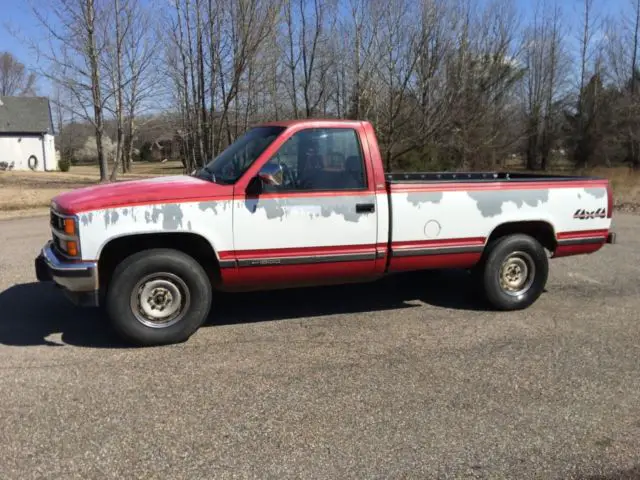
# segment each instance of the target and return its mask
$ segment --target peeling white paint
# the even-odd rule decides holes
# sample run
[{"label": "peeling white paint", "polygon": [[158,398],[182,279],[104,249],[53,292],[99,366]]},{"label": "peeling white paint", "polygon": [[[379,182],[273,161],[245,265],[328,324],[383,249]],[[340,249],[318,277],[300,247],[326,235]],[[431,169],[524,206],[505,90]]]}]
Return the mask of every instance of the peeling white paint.
[{"label": "peeling white paint", "polygon": [[[81,213],[80,218],[81,249],[85,259],[97,259],[105,244],[111,239],[134,234],[172,232],[191,232],[205,237],[217,251],[248,250],[386,244],[388,240],[389,218],[387,194],[360,194],[310,197],[306,196],[271,198],[172,203],[111,208]],[[522,221],[546,221],[558,232],[604,229],[610,228],[611,218],[577,219],[573,217],[577,208],[592,210],[607,207],[606,195],[585,194],[585,188],[552,188],[536,190],[492,190],[471,192],[454,190],[439,192],[392,192],[392,238],[394,242],[419,241],[429,238],[452,239],[476,237],[487,238],[499,224]],[[375,213],[357,213],[357,203],[375,203]],[[437,234],[424,227],[429,223],[439,226]]]}]

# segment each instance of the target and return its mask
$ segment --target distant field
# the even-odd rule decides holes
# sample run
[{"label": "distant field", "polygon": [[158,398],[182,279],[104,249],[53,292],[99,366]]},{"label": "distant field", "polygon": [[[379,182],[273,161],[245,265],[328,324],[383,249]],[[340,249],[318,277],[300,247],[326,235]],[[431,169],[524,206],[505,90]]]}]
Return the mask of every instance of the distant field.
[{"label": "distant field", "polygon": [[582,172],[577,173],[604,177],[609,179],[613,188],[615,203],[617,207],[627,210],[636,211],[640,206],[640,172],[635,172],[631,169],[627,167],[617,167],[613,168],[599,168],[593,169],[586,173]]},{"label": "distant field", "polygon": [[[168,161],[164,163],[154,162],[143,162],[134,164],[132,173],[124,175],[119,172],[118,179],[128,179],[142,176],[143,177],[163,175],[173,175],[182,173],[183,167],[181,161]],[[82,165],[80,166],[73,166],[70,171],[62,175],[78,175],[99,178],[99,170],[97,166],[91,165]],[[55,172],[52,174],[59,174],[62,172]]]},{"label": "distant field", "polygon": [[[46,209],[54,196],[64,191],[95,184],[99,179],[99,169],[95,166],[73,166],[70,172],[0,172],[0,218],[12,217],[32,213],[37,209]],[[591,175],[605,177],[611,180],[613,186],[616,206],[624,210],[635,211],[640,207],[640,173],[625,167],[616,167],[612,168],[599,168],[574,172],[580,175]],[[164,163],[139,163],[134,165],[133,172],[125,175],[119,174],[118,181],[158,176],[181,174],[183,170],[181,162],[177,161],[171,161]],[[556,173],[564,175],[571,174],[571,171],[563,170]]]},{"label": "distant field", "polygon": [[[95,166],[73,166],[69,172],[0,172],[0,213],[0,217],[20,216],[26,211],[37,209],[48,208],[51,199],[58,194],[69,190],[95,184],[99,179],[99,169]],[[145,178],[163,175],[173,175],[182,173],[182,164],[178,161],[162,163],[144,163],[136,164],[132,173],[117,176],[119,181],[140,178]]]},{"label": "distant field", "polygon": [[[610,180],[614,193],[614,199],[616,207],[630,211],[636,211],[640,206],[640,172],[635,172],[631,169],[627,167],[614,167],[610,168],[602,167],[581,170],[560,169],[547,171],[546,174],[592,176],[606,178]],[[523,169],[514,168],[506,170],[521,172],[538,173],[534,171],[530,172]]]}]

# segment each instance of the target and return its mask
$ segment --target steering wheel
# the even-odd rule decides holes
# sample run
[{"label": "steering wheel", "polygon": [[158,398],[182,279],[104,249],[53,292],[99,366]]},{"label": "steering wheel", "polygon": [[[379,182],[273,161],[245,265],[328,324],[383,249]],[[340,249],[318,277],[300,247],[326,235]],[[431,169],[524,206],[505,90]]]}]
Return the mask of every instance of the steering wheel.
[{"label": "steering wheel", "polygon": [[296,184],[295,176],[289,166],[283,163],[279,163],[283,171],[283,185],[288,187],[295,188]]},{"label": "steering wheel", "polygon": [[283,163],[278,152],[275,157],[277,161],[278,165],[279,165],[283,172],[283,187],[291,187],[296,188],[296,180],[294,175],[292,171],[287,164]]}]

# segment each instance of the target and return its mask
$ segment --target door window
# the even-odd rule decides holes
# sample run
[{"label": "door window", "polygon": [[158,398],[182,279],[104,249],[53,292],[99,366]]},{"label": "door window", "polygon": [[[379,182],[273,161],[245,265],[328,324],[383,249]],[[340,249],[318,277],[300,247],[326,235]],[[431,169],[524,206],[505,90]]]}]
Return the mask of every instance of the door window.
[{"label": "door window", "polygon": [[361,190],[367,188],[367,184],[362,151],[355,129],[340,129],[326,128],[324,129],[306,129],[299,132],[290,137],[270,160],[268,164],[280,165],[283,171],[283,182],[277,186],[268,185],[265,191],[310,191]]}]

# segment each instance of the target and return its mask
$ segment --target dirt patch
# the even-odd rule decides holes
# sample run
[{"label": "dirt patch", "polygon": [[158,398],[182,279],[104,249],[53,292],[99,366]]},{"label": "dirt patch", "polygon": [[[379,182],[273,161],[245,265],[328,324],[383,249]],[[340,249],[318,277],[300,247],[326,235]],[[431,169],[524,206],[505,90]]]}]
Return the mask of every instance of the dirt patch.
[{"label": "dirt patch", "polygon": [[72,188],[40,188],[36,189],[25,187],[8,187],[2,186],[0,189],[0,211],[15,211],[41,207],[48,207],[52,198],[59,194]]},{"label": "dirt patch", "polygon": [[27,210],[33,208],[48,207],[52,198],[62,192],[89,185],[95,184],[95,179],[83,177],[70,177],[58,172],[45,173],[21,172],[1,172],[0,177],[0,211],[6,212]]}]

